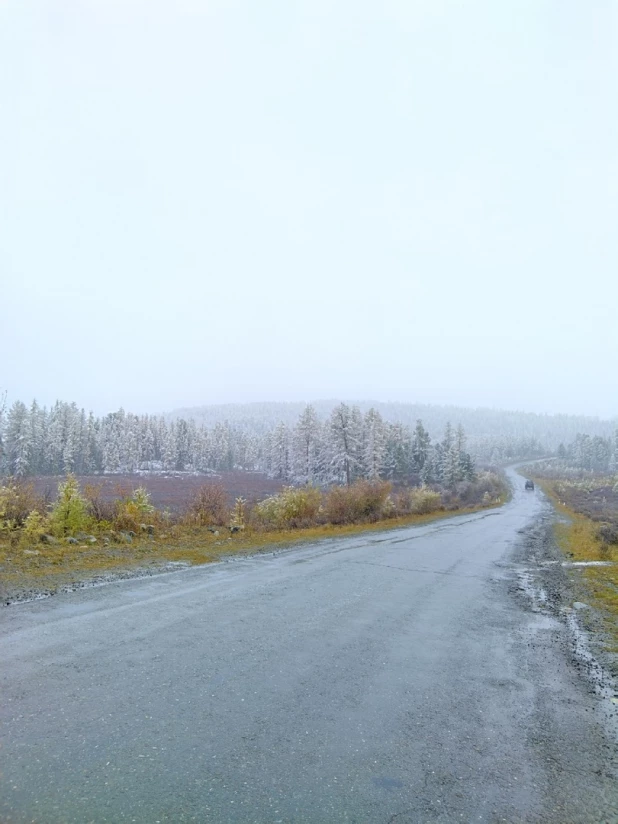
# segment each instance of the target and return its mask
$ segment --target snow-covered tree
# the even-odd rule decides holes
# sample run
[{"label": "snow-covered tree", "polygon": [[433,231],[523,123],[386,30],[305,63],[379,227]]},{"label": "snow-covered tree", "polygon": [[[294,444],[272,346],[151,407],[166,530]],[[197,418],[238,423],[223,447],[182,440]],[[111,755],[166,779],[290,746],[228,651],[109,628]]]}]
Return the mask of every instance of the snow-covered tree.
[{"label": "snow-covered tree", "polygon": [[319,480],[321,465],[321,427],[315,409],[312,405],[308,405],[303,411],[293,431],[291,440],[292,448],[292,469],[294,478],[297,483],[312,484]]},{"label": "snow-covered tree", "polygon": [[329,455],[329,465],[332,479],[339,482],[345,482],[348,486],[357,477],[362,466],[362,456],[360,452],[362,435],[362,419],[358,410],[343,403],[333,409],[327,428],[327,447]]},{"label": "snow-covered tree", "polygon": [[412,438],[412,455],[416,471],[421,472],[428,457],[431,443],[431,439],[420,418],[416,423],[415,429]]},{"label": "snow-covered tree", "polygon": [[271,440],[270,461],[271,473],[274,477],[285,481],[289,480],[290,474],[290,433],[286,423],[280,423],[273,431]]},{"label": "snow-covered tree", "polygon": [[408,479],[410,475],[416,471],[412,455],[412,436],[409,428],[400,423],[387,425],[387,452],[385,460],[386,464],[386,472],[387,476],[399,480],[404,480]]},{"label": "snow-covered tree", "polygon": [[28,409],[22,401],[16,401],[8,411],[5,438],[6,461],[9,474],[19,478],[27,475],[30,467],[31,451],[31,435]]},{"label": "snow-covered tree", "polygon": [[387,436],[385,424],[380,414],[372,407],[365,415],[363,423],[363,443],[362,466],[364,476],[369,479],[376,480],[386,475],[388,466],[387,461],[388,456],[387,449]]}]

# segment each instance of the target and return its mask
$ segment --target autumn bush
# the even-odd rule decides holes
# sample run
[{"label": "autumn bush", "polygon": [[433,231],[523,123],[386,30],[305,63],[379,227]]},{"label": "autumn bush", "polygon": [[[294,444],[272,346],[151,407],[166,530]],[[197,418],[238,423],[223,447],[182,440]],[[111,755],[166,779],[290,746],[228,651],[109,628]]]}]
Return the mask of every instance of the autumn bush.
[{"label": "autumn bush", "polygon": [[333,487],[326,493],[323,508],[324,520],[334,525],[373,522],[380,520],[385,514],[392,515],[394,511],[390,497],[393,485],[384,481],[360,481],[347,487]]},{"label": "autumn bush", "polygon": [[56,537],[72,536],[75,532],[87,531],[91,528],[93,519],[88,510],[88,503],[81,493],[78,482],[74,476],[69,475],[64,483],[60,484],[58,488],[58,496],[56,501],[53,505],[49,517],[49,522],[51,530]]},{"label": "autumn bush", "polygon": [[223,526],[229,521],[228,497],[227,490],[221,484],[205,484],[200,487],[189,505],[187,514],[189,522],[201,526]]},{"label": "autumn bush", "polygon": [[129,498],[123,498],[117,502],[115,516],[113,522],[117,530],[138,532],[144,522],[150,521],[155,513],[155,508],[152,504],[150,498],[150,493],[143,487],[139,487],[134,490]]},{"label": "autumn bush", "polygon": [[105,498],[103,492],[103,484],[99,484],[85,483],[83,490],[83,495],[87,503],[89,512],[98,523],[103,522],[112,523],[116,514],[116,501],[110,501]]},{"label": "autumn bush", "polygon": [[618,545],[618,512],[617,515],[617,522],[603,524],[598,528],[597,535],[599,540],[608,545]]},{"label": "autumn bush", "polygon": [[45,504],[42,498],[35,493],[33,485],[19,480],[7,480],[0,488],[0,529],[7,530],[21,528],[31,512],[36,511],[42,514],[45,510]]},{"label": "autumn bush", "polygon": [[[0,538],[8,538],[11,544],[30,545],[46,539],[45,534],[68,539],[85,532],[114,539],[120,532],[133,532],[135,536],[159,534],[180,539],[189,529],[195,531],[204,528],[228,528],[233,535],[249,526],[261,532],[316,527],[374,523],[391,518],[430,514],[442,510],[455,511],[467,505],[494,505],[504,492],[504,482],[493,473],[480,473],[474,481],[458,484],[456,488],[446,490],[425,485],[393,491],[391,482],[361,480],[349,486],[335,486],[323,491],[316,487],[288,487],[256,504],[249,504],[240,496],[230,508],[227,489],[221,484],[204,484],[190,502],[184,516],[156,509],[146,488],[117,487],[114,501],[103,498],[101,485],[86,484],[82,492],[76,478],[70,475],[59,485],[56,501],[50,505],[35,495],[32,486],[9,481],[0,486]],[[611,523],[601,528],[600,538],[607,544],[615,542],[617,526]]]},{"label": "autumn bush", "polygon": [[313,487],[304,487],[300,488],[286,487],[279,494],[270,497],[255,505],[252,512],[252,518],[255,525],[262,528],[285,529],[307,527],[315,524],[320,510],[322,497],[320,491]]},{"label": "autumn bush", "polygon": [[410,489],[408,493],[409,501],[409,513],[421,515],[430,514],[439,511],[442,507],[443,503],[441,494],[428,486],[422,485],[422,486]]},{"label": "autumn bush", "polygon": [[32,510],[27,517],[19,534],[19,541],[22,546],[29,546],[38,543],[49,528],[49,520],[37,510]]},{"label": "autumn bush", "polygon": [[468,506],[474,506],[480,504],[485,505],[496,502],[506,496],[508,489],[504,478],[500,475],[496,473],[488,471],[480,471],[474,481],[466,481],[458,484],[455,490],[458,502]]}]

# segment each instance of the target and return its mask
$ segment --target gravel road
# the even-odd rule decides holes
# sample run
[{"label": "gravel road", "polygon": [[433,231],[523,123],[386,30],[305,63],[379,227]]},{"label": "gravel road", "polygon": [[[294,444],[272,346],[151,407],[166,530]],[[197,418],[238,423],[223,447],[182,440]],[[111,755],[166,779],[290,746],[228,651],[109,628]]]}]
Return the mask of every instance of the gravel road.
[{"label": "gravel road", "polygon": [[610,701],[596,689],[572,651],[572,626],[563,611],[565,594],[542,583],[551,569],[562,575],[547,536],[552,513],[541,492],[526,493],[518,476],[513,499],[504,508],[395,531],[371,533],[148,579],[128,581],[3,608],[0,614],[2,746],[0,750],[0,822],[252,822],[422,824],[429,822],[618,822],[618,780]]}]

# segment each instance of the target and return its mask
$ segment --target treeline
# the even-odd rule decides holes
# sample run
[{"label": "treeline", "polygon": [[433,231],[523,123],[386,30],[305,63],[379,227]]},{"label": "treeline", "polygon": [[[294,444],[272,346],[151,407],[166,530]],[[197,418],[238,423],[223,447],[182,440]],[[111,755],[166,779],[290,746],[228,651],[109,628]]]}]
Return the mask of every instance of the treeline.
[{"label": "treeline", "polygon": [[577,434],[573,442],[567,445],[560,444],[557,451],[558,460],[565,466],[576,470],[601,473],[618,473],[618,427],[610,437],[592,436],[585,434]]},{"label": "treeline", "polygon": [[71,403],[58,402],[48,410],[35,402],[28,406],[17,400],[10,408],[0,410],[0,473],[16,477],[73,473],[79,475],[168,471],[209,473],[237,469],[264,472],[286,483],[307,484],[351,484],[359,480],[386,480],[438,483],[447,487],[474,477],[475,465],[463,427],[446,423],[442,438],[433,440],[420,419],[413,428],[397,423],[386,422],[378,411],[372,408],[364,413],[357,406],[341,403],[333,408],[327,420],[321,422],[313,405],[306,406],[293,426],[282,422],[261,435],[249,433],[225,421],[208,427],[186,419],[167,420],[163,416],[134,415],[121,410],[99,418]]},{"label": "treeline", "polygon": [[[555,452],[559,444],[571,442],[579,432],[609,437],[618,423],[589,416],[558,414],[553,415],[495,409],[394,402],[368,401],[348,401],[348,405],[354,405],[364,414],[373,408],[389,423],[400,423],[413,429],[420,418],[433,439],[439,439],[449,421],[461,423],[468,435],[471,451],[477,455],[477,448],[516,449],[519,457],[525,444],[535,443],[545,451]],[[264,435],[281,422],[293,427],[305,408],[305,403],[289,402],[262,402],[258,403],[213,405],[178,409],[168,416],[170,420],[178,419],[193,420],[210,428],[227,421],[248,434]],[[322,423],[326,421],[340,400],[319,400],[311,403]]]}]

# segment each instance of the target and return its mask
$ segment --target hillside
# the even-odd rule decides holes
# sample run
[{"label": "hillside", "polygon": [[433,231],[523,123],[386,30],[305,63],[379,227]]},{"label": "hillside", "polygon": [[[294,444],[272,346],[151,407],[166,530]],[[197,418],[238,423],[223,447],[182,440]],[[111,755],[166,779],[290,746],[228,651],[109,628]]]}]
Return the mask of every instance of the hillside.
[{"label": "hillside", "polygon": [[[440,437],[448,421],[461,423],[473,444],[477,439],[500,438],[536,439],[546,449],[555,450],[559,444],[572,441],[578,433],[607,437],[618,427],[618,419],[606,420],[593,417],[569,415],[547,415],[518,411],[364,400],[347,402],[357,406],[364,414],[372,407],[378,411],[385,421],[412,426],[420,418],[433,439]],[[166,417],[171,420],[186,419],[210,427],[226,421],[247,434],[260,435],[267,433],[282,422],[289,426],[294,426],[306,406],[305,402],[258,402],[260,403],[208,405],[173,410]],[[321,400],[311,402],[320,420],[325,421],[340,400]]]}]

